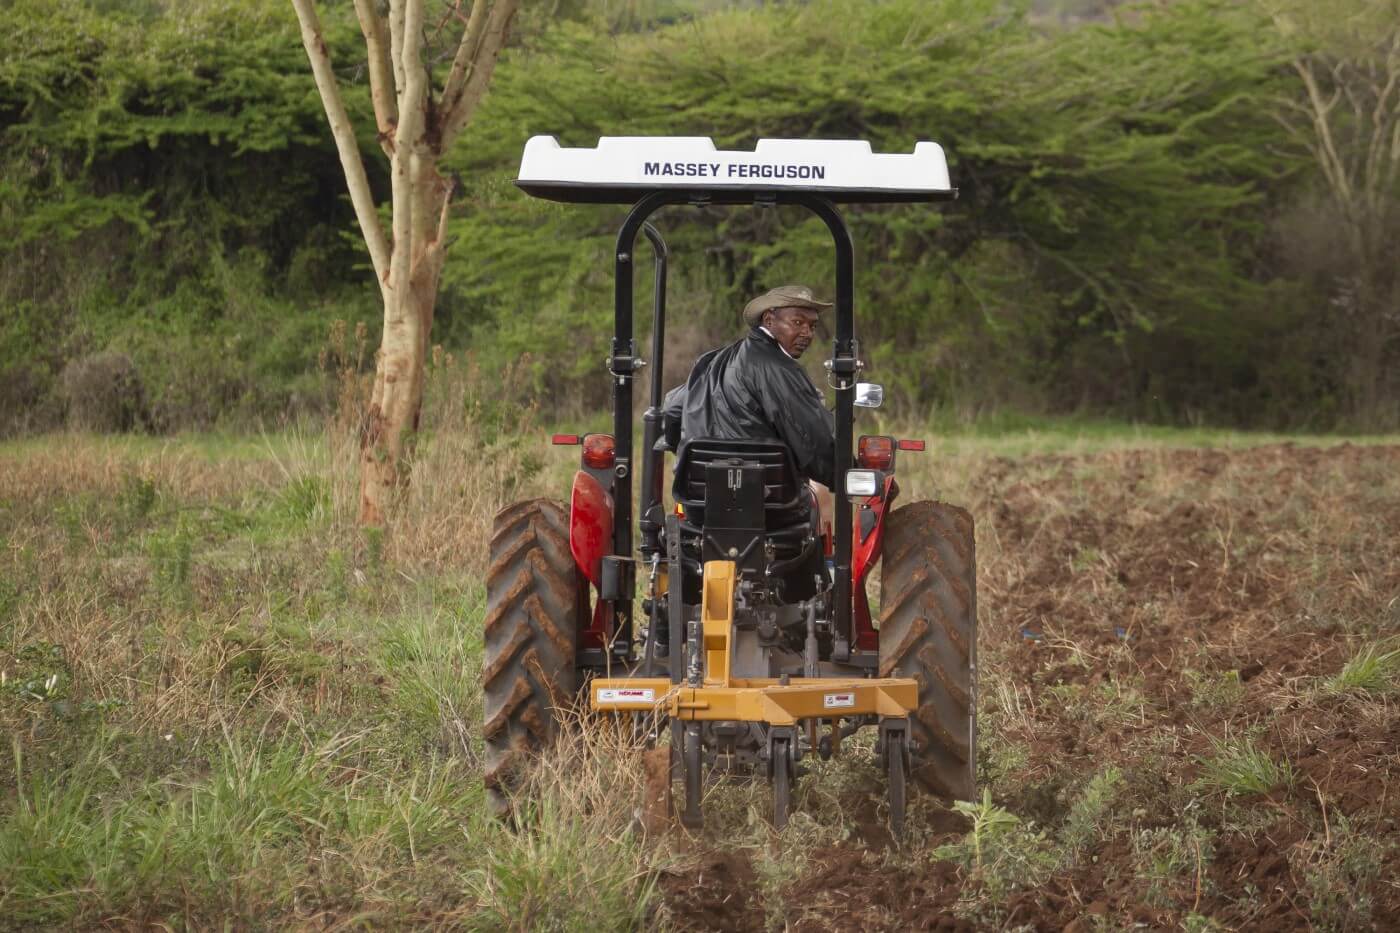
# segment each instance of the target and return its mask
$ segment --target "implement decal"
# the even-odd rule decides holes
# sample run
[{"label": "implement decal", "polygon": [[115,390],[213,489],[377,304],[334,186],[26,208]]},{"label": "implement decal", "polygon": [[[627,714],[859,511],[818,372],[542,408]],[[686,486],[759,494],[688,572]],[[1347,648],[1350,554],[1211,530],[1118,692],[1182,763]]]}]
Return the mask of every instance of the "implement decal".
[{"label": "implement decal", "polygon": [[627,703],[654,703],[655,691],[649,688],[601,688],[598,690],[597,703],[602,704]]},{"label": "implement decal", "polygon": [[643,163],[643,176],[647,178],[677,177],[731,179],[824,180],[826,175],[826,165],[811,164],[729,163],[649,161]]}]

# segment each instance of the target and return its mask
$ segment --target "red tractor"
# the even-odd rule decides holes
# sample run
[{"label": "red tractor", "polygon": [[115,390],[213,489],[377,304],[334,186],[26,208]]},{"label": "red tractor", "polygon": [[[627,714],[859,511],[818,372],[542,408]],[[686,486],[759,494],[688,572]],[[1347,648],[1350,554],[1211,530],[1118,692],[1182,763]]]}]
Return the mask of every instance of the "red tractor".
[{"label": "red tractor", "polygon": [[[923,450],[923,441],[853,435],[855,410],[880,405],[881,387],[858,381],[862,366],[853,310],[854,250],[836,203],[940,201],[953,198],[942,148],[922,141],[912,154],[877,154],[864,142],[763,140],[753,152],[720,151],[706,138],[603,138],[594,149],[562,149],[552,137],[534,137],[526,148],[517,184],[528,194],[557,201],[632,204],[615,243],[615,329],[607,365],[613,400],[613,434],[554,435],[554,443],[580,445],[581,459],[568,503],[539,498],[507,506],[496,517],[490,547],[484,666],[486,783],[500,808],[528,758],[548,747],[558,728],[557,711],[579,701],[584,688],[592,710],[634,717],[656,737],[669,730],[672,773],[684,783],[683,823],[699,826],[702,782],[713,772],[763,774],[773,784],[773,825],[785,825],[801,759],[838,753],[843,739],[866,725],[878,729],[876,752],[887,775],[892,830],[902,833],[908,781],[944,798],[971,799],[975,783],[976,596],[973,521],[965,509],[923,500],[894,508],[898,457]],[[833,237],[836,255],[835,338],[825,372],[835,396],[836,477],[834,514],[823,515],[783,444],[772,441],[680,437],[662,414],[667,249],[648,217],[664,205],[799,205],[820,217]],[[634,458],[633,385],[644,366],[633,333],[634,248],[639,231],[651,241],[656,267],[649,406],[642,417],[641,461]],[[878,614],[872,613],[865,586],[878,563],[881,577]],[[667,453],[674,456],[670,504],[664,498]]]}]

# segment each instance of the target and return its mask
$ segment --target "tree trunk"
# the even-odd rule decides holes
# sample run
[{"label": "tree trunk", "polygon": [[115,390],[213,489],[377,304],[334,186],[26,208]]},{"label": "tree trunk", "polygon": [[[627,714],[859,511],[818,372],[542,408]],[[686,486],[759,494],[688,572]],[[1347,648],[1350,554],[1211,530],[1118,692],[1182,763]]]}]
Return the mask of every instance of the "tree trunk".
[{"label": "tree trunk", "polygon": [[437,170],[439,160],[470,120],[484,96],[520,0],[469,0],[450,0],[452,19],[463,27],[440,94],[435,96],[430,62],[425,61],[426,0],[388,0],[387,12],[377,0],[355,0],[354,7],[366,45],[368,78],[380,145],[390,161],[392,190],[392,236],[386,236],[372,196],[355,135],[344,104],[313,0],[291,0],[301,27],[302,38],[337,147],[353,203],[384,301],[384,324],[372,395],[361,440],[360,523],[382,526],[391,513],[393,500],[408,478],[414,434],[418,425],[435,302],[442,267],[452,187]]},{"label": "tree trunk", "polygon": [[450,186],[436,170],[435,159],[419,156],[411,158],[415,165],[407,169],[413,189],[413,220],[408,244],[409,261],[401,265],[391,262],[392,270],[406,269],[407,287],[399,289],[393,273],[384,288],[384,321],[381,348],[376,357],[375,379],[361,443],[360,524],[381,526],[391,513],[394,496],[408,480],[414,436],[417,430],[422,402],[425,365],[430,346],[435,303],[444,257],[439,222],[450,200]]}]

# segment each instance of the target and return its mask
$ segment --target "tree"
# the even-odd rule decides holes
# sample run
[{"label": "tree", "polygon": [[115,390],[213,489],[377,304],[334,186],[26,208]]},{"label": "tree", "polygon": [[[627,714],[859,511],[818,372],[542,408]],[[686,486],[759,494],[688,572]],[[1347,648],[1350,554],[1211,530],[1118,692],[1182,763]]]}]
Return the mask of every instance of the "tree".
[{"label": "tree", "polygon": [[[316,83],[333,134],[355,212],[382,295],[385,319],[370,403],[361,438],[360,523],[383,525],[394,493],[406,479],[405,455],[421,409],[424,370],[444,256],[453,183],[437,170],[442,157],[472,117],[485,94],[520,0],[452,0],[435,24],[427,20],[424,0],[388,0],[387,13],[378,0],[353,0],[368,57],[367,70],[380,147],[389,160],[391,187],[391,229],[385,233],[313,0],[292,0]],[[456,48],[440,90],[434,89],[434,50]]]},{"label": "tree", "polygon": [[1347,385],[1353,417],[1360,422],[1387,423],[1387,392],[1394,389],[1394,364],[1400,345],[1400,255],[1394,245],[1400,229],[1400,3],[1395,0],[1286,0],[1272,8],[1276,27],[1297,49],[1290,64],[1300,83],[1301,95],[1281,101],[1281,124],[1312,157],[1322,177],[1328,231],[1335,231],[1331,324],[1347,367]]}]

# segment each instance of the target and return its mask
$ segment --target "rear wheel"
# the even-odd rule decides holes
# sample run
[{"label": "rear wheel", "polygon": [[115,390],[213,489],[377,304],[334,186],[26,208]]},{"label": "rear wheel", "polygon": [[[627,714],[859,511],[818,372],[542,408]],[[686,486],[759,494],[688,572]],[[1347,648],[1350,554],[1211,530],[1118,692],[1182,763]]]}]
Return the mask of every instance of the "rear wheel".
[{"label": "rear wheel", "polygon": [[587,587],[578,573],[569,548],[567,510],[558,502],[537,498],[509,506],[496,514],[490,546],[483,671],[485,760],[485,782],[493,808],[499,815],[507,811],[509,790],[517,783],[528,758],[551,741],[559,728],[557,712],[572,703],[577,682],[575,661],[580,613],[587,610]]},{"label": "rear wheel", "polygon": [[911,778],[921,789],[948,799],[973,800],[975,784],[975,686],[976,610],[975,549],[972,518],[966,510],[947,503],[915,502],[889,513],[882,548],[880,635],[880,677],[906,676],[918,681],[919,705],[910,718],[910,739],[914,740]]}]

